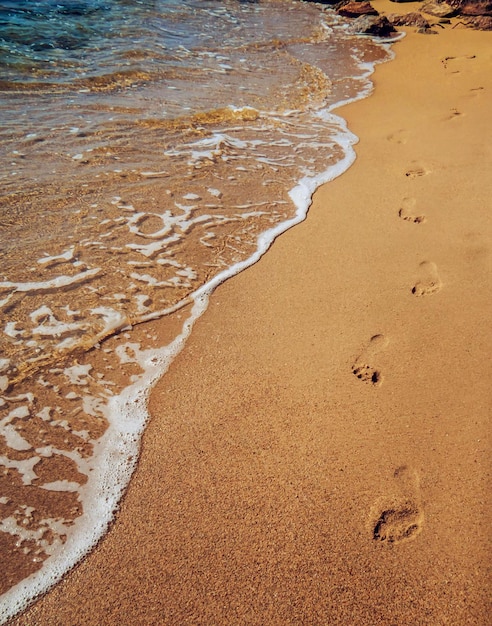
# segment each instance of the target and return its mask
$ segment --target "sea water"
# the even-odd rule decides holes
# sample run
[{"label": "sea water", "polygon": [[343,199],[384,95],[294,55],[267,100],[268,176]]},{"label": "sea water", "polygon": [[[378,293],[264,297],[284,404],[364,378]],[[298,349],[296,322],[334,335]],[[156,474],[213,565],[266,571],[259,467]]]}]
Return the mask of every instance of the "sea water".
[{"label": "sea water", "polygon": [[368,95],[373,65],[390,57],[387,46],[350,33],[347,23],[323,5],[282,0],[4,0],[0,6],[0,555],[0,623],[7,619],[56,582],[90,550],[106,531],[138,459],[139,443],[148,416],[146,402],[149,390],[178,353],[216,285],[258,260],[278,234],[304,219],[316,187],[342,173],[353,162],[355,138],[333,110],[342,103]]}]

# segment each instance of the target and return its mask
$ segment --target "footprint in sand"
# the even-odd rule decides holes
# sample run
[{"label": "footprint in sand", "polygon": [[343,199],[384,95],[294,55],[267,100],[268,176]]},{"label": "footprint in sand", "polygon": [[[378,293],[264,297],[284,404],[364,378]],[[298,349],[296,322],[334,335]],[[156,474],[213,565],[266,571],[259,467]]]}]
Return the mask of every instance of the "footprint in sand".
[{"label": "footprint in sand", "polygon": [[379,334],[372,337],[368,345],[356,360],[352,366],[352,373],[359,379],[378,387],[382,382],[382,373],[372,365],[375,356],[388,345],[389,341],[384,335]]},{"label": "footprint in sand", "polygon": [[475,88],[470,89],[470,93],[472,96],[476,96],[481,95],[481,93],[484,91],[484,87],[480,86]]},{"label": "footprint in sand", "polygon": [[423,166],[416,164],[408,169],[405,173],[406,177],[411,178],[416,178],[424,176],[430,173],[430,170],[429,170]]},{"label": "footprint in sand", "polygon": [[448,70],[452,73],[460,73],[460,70],[456,68],[455,62],[471,60],[476,59],[476,55],[464,55],[456,57],[452,56],[448,56],[440,60],[444,69]]},{"label": "footprint in sand", "polygon": [[422,296],[431,295],[441,290],[442,283],[438,274],[436,265],[433,262],[425,261],[419,265],[419,278],[412,289],[413,294],[420,297]]},{"label": "footprint in sand", "polygon": [[416,209],[416,199],[408,197],[407,198],[403,198],[399,212],[399,217],[403,220],[418,224],[424,223],[425,219],[425,215],[419,215]]},{"label": "footprint in sand", "polygon": [[462,116],[465,115],[456,108],[452,108],[451,110],[450,108],[450,113],[446,118],[445,116],[444,121],[454,120],[457,119]]},{"label": "footprint in sand", "polygon": [[398,144],[405,144],[407,141],[408,133],[409,132],[404,129],[400,129],[392,133],[387,136],[387,140]]},{"label": "footprint in sand", "polygon": [[396,544],[416,538],[423,528],[424,515],[421,501],[419,479],[417,472],[406,466],[401,466],[395,470],[394,475],[393,489],[391,493],[380,499],[372,509],[370,519],[370,527],[373,540],[385,544]]}]

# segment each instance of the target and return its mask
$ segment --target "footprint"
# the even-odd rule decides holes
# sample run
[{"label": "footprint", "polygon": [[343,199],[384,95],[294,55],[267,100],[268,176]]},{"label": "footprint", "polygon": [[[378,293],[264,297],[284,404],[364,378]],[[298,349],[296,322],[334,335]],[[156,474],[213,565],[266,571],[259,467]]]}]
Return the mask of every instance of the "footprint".
[{"label": "footprint", "polygon": [[385,544],[396,544],[416,538],[423,528],[424,516],[421,500],[418,474],[412,469],[406,466],[401,466],[395,470],[394,475],[393,492],[378,501],[371,511],[370,526],[373,540]]},{"label": "footprint", "polygon": [[450,114],[445,118],[443,119],[446,121],[456,119],[459,117],[463,116],[463,113],[458,110],[459,109],[453,108],[450,110]]},{"label": "footprint", "polygon": [[409,132],[404,129],[400,129],[395,132],[388,135],[387,138],[388,141],[393,142],[399,144],[405,144],[407,141],[408,133]]},{"label": "footprint", "polygon": [[379,334],[372,337],[368,345],[356,360],[352,366],[352,372],[358,379],[376,386],[382,385],[382,373],[372,365],[375,355],[385,348],[389,342],[387,338],[383,335]]},{"label": "footprint", "polygon": [[419,165],[415,165],[407,170],[405,173],[406,176],[410,178],[416,178],[421,177],[426,175],[431,172],[424,167]]},{"label": "footprint", "polygon": [[451,70],[451,73],[460,73],[460,70],[452,69],[454,67],[454,63],[448,63],[450,62],[466,60],[471,60],[476,58],[476,55],[463,55],[458,57],[450,56],[444,57],[441,61],[444,69],[448,69],[448,65],[449,66]]},{"label": "footprint", "polygon": [[442,283],[438,274],[436,265],[433,262],[425,261],[419,265],[419,279],[412,289],[412,293],[417,296],[424,296],[436,293],[442,288]]},{"label": "footprint", "polygon": [[407,197],[403,198],[399,212],[399,217],[403,220],[418,224],[423,223],[426,219],[425,215],[418,215],[415,210],[416,204],[416,199]]}]

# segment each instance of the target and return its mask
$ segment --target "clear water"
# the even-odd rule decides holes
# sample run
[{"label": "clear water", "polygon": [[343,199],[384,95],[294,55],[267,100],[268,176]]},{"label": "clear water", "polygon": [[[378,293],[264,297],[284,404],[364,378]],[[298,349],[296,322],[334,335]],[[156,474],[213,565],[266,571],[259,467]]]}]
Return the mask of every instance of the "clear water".
[{"label": "clear water", "polygon": [[10,0],[0,5],[0,554],[0,622],[10,616],[54,583],[92,547],[106,529],[137,460],[139,439],[147,418],[146,397],[153,382],[166,371],[217,284],[257,260],[279,233],[303,219],[316,186],[343,172],[352,161],[354,137],[332,110],[340,103],[369,94],[372,65],[390,57],[386,46],[348,33],[345,23],[321,5],[283,0],[236,1],[178,0]]}]

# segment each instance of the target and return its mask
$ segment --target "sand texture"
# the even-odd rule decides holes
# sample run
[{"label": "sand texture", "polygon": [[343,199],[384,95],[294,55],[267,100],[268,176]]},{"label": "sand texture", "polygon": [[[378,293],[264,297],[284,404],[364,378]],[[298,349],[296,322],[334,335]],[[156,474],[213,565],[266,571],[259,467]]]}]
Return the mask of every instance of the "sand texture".
[{"label": "sand texture", "polygon": [[[150,397],[152,419],[144,437],[140,462],[112,529],[88,558],[13,624],[17,626],[118,625],[389,625],[490,625],[491,536],[490,483],[491,336],[490,332],[492,35],[450,26],[435,35],[419,35],[410,27],[407,38],[395,45],[396,61],[377,67],[374,96],[339,110],[360,139],[355,166],[317,192],[307,220],[278,239],[259,263],[219,287],[185,347]],[[396,12],[402,5],[375,1],[374,6]]]}]

